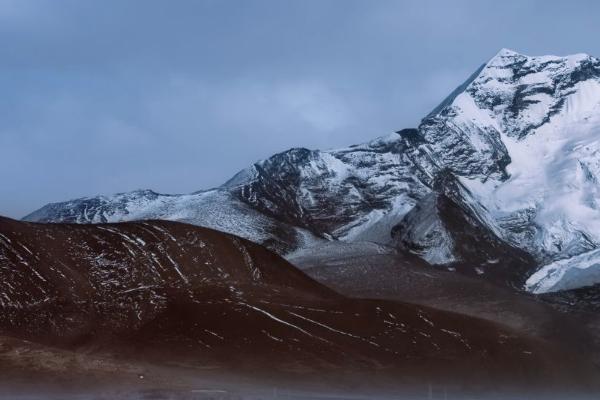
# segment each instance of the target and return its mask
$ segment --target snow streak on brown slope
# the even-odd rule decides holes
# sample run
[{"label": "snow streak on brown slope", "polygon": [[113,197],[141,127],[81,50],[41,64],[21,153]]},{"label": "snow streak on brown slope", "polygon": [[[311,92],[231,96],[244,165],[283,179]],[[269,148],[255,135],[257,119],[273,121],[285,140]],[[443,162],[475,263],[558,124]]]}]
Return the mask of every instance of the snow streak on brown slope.
[{"label": "snow streak on brown slope", "polygon": [[239,369],[291,371],[381,370],[402,372],[401,377],[429,376],[453,377],[468,381],[541,382],[549,378],[573,378],[572,373],[555,366],[558,359],[578,374],[576,364],[545,345],[519,336],[507,329],[475,319],[406,304],[345,298],[317,283],[276,255],[260,246],[236,237],[207,229],[165,221],[98,225],[36,224],[0,219],[0,333],[49,345],[90,351],[119,352],[122,356],[172,362],[176,360],[199,364],[214,363]]}]

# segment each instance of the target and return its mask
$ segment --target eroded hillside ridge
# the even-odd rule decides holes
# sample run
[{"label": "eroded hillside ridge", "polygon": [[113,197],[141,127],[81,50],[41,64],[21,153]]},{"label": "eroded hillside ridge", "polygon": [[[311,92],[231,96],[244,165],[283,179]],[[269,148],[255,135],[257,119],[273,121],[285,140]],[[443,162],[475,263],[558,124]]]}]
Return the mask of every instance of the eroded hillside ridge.
[{"label": "eroded hillside ridge", "polygon": [[[560,348],[491,322],[416,305],[382,300],[364,300],[344,297],[314,281],[273,252],[241,238],[200,227],[167,221],[91,225],[26,223],[0,217],[0,344],[7,337],[83,354],[119,354],[119,359],[146,360],[158,363],[186,363],[189,367],[244,371],[265,371],[271,374],[332,374],[336,371],[376,371],[380,374],[388,373],[396,381],[404,379],[456,379],[460,382],[481,382],[500,388],[507,384],[547,386],[547,381],[574,384],[587,381],[586,365]],[[2,346],[0,358],[12,362],[19,359],[19,354],[6,354]],[[33,366],[38,374],[53,366],[40,363]],[[556,368],[557,364],[573,366],[569,368]]]}]

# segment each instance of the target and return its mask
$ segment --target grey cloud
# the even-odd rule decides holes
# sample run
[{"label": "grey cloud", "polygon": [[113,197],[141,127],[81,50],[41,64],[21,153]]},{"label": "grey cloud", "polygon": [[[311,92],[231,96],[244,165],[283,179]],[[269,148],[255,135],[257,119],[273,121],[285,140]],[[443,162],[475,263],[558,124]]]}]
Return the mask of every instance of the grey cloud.
[{"label": "grey cloud", "polygon": [[467,76],[500,48],[507,47],[529,54],[588,52],[600,56],[600,26],[596,23],[600,3],[580,0],[575,7],[560,1],[327,1],[256,1],[62,0],[0,0],[0,88],[0,214],[19,217],[47,202],[82,196],[144,188],[165,192],[187,192],[218,185],[240,169],[261,158],[293,146],[317,148],[343,146],[368,140],[400,128],[413,126]]}]

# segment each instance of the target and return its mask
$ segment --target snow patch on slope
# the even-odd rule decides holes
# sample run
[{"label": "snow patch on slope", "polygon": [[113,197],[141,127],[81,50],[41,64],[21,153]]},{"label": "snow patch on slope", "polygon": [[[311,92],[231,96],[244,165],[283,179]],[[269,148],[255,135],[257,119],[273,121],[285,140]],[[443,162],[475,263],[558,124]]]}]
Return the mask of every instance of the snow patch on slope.
[{"label": "snow patch on slope", "polygon": [[526,285],[527,289],[532,292],[537,294],[562,290],[566,290],[589,286],[600,283],[600,248],[574,257],[553,262],[543,267],[534,274],[527,280]]},{"label": "snow patch on slope", "polygon": [[[103,223],[155,219],[178,221],[206,227],[237,235],[258,243],[262,243],[273,238],[273,231],[276,227],[275,221],[234,197],[227,191],[218,189],[190,194],[178,195],[165,195],[147,191],[139,191],[111,196],[100,196],[96,198],[84,198],[70,201],[65,203],[51,204],[24,218],[25,220],[47,222]],[[311,243],[319,240],[316,236],[300,228],[288,228],[296,232],[300,241]],[[141,195],[145,193],[151,193],[151,195]]]},{"label": "snow patch on slope", "polygon": [[506,181],[492,180],[464,179],[463,182],[476,197],[493,215],[497,220],[510,219],[511,215],[530,211],[535,231],[523,244],[524,237],[505,232],[504,236],[515,245],[524,247],[541,258],[552,257],[575,245],[584,234],[592,243],[600,243],[600,209],[598,203],[600,169],[600,81],[587,81],[576,85],[575,92],[568,97],[564,111],[552,117],[551,122],[537,129],[535,133],[520,139],[504,133],[502,138],[512,162],[506,168],[509,177]]}]

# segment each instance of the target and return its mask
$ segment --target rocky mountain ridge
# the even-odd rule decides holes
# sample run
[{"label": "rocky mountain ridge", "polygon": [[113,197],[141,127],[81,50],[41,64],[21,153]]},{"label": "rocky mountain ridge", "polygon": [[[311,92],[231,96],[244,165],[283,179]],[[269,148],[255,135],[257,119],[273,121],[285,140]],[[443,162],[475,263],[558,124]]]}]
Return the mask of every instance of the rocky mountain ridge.
[{"label": "rocky mountain ridge", "polygon": [[88,198],[48,205],[24,218],[29,221],[90,223],[155,218],[177,220],[224,230],[266,245],[282,254],[296,253],[324,241],[337,240],[350,242],[367,241],[397,245],[401,250],[415,253],[429,263],[462,269],[471,274],[497,277],[539,292],[590,285],[599,282],[595,267],[587,268],[567,285],[556,285],[553,264],[597,249],[600,242],[600,214],[597,202],[600,172],[600,60],[586,55],[529,57],[504,48],[422,120],[417,129],[406,129],[370,142],[342,149],[322,151],[296,148],[277,154],[242,171],[218,189],[186,195],[170,196],[143,191],[109,197]]}]

